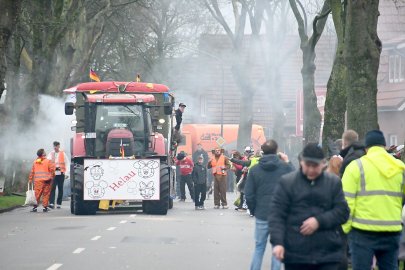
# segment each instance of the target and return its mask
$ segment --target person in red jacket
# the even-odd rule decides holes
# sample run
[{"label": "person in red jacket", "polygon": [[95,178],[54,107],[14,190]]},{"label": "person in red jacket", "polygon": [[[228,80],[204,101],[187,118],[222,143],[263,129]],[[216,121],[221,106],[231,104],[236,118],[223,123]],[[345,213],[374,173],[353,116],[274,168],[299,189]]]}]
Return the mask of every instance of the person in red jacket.
[{"label": "person in red jacket", "polygon": [[43,148],[37,151],[37,158],[34,162],[29,176],[29,182],[34,181],[34,186],[35,196],[38,204],[33,206],[32,212],[37,212],[37,208],[42,195],[43,212],[47,212],[49,211],[48,207],[50,194],[51,189],[52,179],[54,175],[54,168],[52,162],[46,158],[46,154]]},{"label": "person in red jacket", "polygon": [[185,185],[187,182],[188,189],[191,197],[194,202],[194,187],[192,177],[192,173],[194,166],[194,164],[192,160],[187,155],[184,151],[181,151],[177,156],[176,165],[179,166],[180,170],[180,201],[184,202],[186,199],[185,189]]}]

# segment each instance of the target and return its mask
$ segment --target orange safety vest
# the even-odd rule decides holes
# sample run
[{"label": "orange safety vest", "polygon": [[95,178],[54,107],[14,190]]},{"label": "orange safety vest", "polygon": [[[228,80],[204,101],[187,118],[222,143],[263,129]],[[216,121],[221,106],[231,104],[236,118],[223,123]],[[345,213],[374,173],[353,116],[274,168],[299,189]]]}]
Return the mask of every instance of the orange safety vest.
[{"label": "orange safety vest", "polygon": [[34,182],[39,181],[45,181],[49,180],[53,178],[53,172],[54,168],[50,160],[38,158],[34,162],[29,176],[29,180]]},{"label": "orange safety vest", "polygon": [[211,161],[212,172],[214,176],[216,174],[219,175],[227,175],[227,172],[225,166],[225,158],[222,154],[217,160],[215,156],[214,157]]},{"label": "orange safety vest", "polygon": [[51,161],[55,164],[55,168],[58,167],[59,167],[61,172],[64,173],[66,172],[65,157],[65,155],[63,151],[59,151],[58,154],[58,160],[59,161],[55,162],[55,153],[53,150],[51,153]]}]

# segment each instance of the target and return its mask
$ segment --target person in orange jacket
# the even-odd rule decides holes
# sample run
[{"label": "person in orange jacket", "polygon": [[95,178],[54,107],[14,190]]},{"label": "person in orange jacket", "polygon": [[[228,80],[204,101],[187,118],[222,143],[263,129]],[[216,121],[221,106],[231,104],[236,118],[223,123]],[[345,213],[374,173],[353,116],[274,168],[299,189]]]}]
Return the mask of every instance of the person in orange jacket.
[{"label": "person in orange jacket", "polygon": [[54,169],[53,164],[50,160],[46,158],[46,154],[43,148],[37,151],[37,159],[33,163],[31,171],[29,177],[29,182],[34,181],[34,188],[35,196],[38,203],[33,207],[32,212],[37,212],[37,207],[42,195],[43,212],[47,212],[49,211],[48,207],[51,188],[52,180],[54,176]]}]

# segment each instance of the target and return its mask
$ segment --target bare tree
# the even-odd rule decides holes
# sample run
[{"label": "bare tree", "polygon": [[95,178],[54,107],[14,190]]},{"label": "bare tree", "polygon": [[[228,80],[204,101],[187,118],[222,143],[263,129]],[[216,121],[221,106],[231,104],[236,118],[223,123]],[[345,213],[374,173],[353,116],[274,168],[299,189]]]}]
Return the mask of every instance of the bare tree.
[{"label": "bare tree", "polygon": [[[244,146],[250,144],[250,138],[253,121],[253,97],[256,90],[253,83],[248,77],[244,65],[244,61],[242,53],[242,46],[248,13],[255,9],[256,2],[249,1],[241,1],[235,0],[231,1],[234,16],[235,24],[234,30],[233,31],[225,19],[223,15],[217,0],[204,0],[205,5],[215,19],[223,28],[231,42],[232,46],[232,51],[234,56],[231,60],[231,68],[233,76],[239,88],[241,94],[240,105],[240,112],[238,135],[237,144],[237,148],[240,149]],[[256,33],[259,34],[259,22],[262,21],[258,18],[250,17],[253,22],[255,20],[253,28]],[[255,40],[253,42],[257,44]]]},{"label": "bare tree", "polygon": [[102,74],[104,78],[134,80],[137,73],[142,75],[142,80],[146,80],[173,85],[174,82],[167,71],[173,69],[173,66],[169,66],[172,58],[183,56],[185,50],[191,50],[196,49],[197,40],[201,32],[204,32],[210,23],[207,12],[196,3],[199,1],[174,0],[176,1],[158,0],[151,1],[141,0],[120,10],[119,16],[112,16],[107,19],[105,31],[97,46],[93,64]]},{"label": "bare tree", "polygon": [[[301,48],[303,55],[303,67],[301,71],[303,79],[304,113],[304,130],[303,135],[305,144],[312,142],[318,142],[320,138],[321,115],[317,106],[317,98],[315,92],[315,78],[314,76],[316,67],[315,62],[315,47],[324,29],[328,15],[330,12],[329,2],[325,0],[320,15],[316,16],[312,24],[313,28],[313,34],[309,37],[307,33],[306,18],[304,21],[305,12],[302,3],[298,0],[288,0],[298,24],[298,30],[301,41]],[[300,7],[304,15],[301,15],[300,11],[297,5],[297,2]]]}]

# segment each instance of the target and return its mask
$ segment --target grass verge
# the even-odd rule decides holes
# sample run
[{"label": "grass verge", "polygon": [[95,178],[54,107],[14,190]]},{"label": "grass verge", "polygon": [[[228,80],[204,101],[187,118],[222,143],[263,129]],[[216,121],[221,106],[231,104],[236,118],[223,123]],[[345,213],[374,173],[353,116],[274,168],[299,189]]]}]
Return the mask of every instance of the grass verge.
[{"label": "grass verge", "polygon": [[25,197],[12,195],[10,196],[0,196],[0,210],[2,210],[13,207],[23,205],[25,202]]}]

